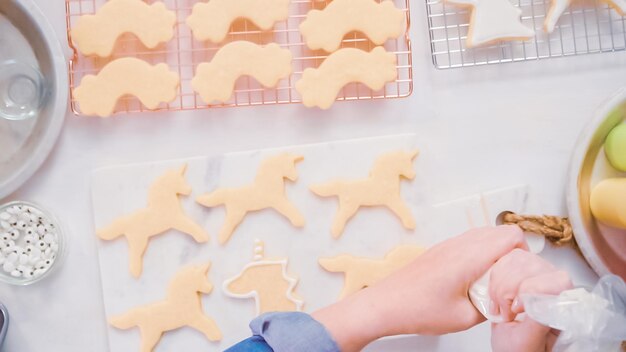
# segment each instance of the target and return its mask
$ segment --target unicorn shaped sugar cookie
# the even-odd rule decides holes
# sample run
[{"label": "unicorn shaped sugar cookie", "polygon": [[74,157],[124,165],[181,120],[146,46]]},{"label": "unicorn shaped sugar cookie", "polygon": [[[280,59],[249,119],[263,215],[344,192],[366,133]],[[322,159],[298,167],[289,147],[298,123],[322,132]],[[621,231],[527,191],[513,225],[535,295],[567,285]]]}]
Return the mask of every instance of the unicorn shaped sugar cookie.
[{"label": "unicorn shaped sugar cookie", "polygon": [[[549,33],[553,32],[559,19],[567,8],[572,4],[572,0],[551,0],[549,9],[546,15],[544,23],[544,30]],[[621,16],[626,16],[626,0],[602,0],[607,4]]]},{"label": "unicorn shaped sugar cookie", "polygon": [[97,236],[104,240],[112,240],[122,236],[126,237],[129,247],[129,270],[134,277],[139,277],[142,273],[144,253],[148,245],[149,238],[172,229],[185,233],[193,237],[196,242],[201,243],[208,241],[208,234],[203,229],[184,213],[178,195],[189,195],[192,191],[184,177],[186,164],[179,169],[169,170],[155,180],[149,189],[147,207],[136,211],[128,215],[120,217],[104,228],[97,230]]},{"label": "unicorn shaped sugar cookie", "polygon": [[241,273],[223,283],[223,291],[229,296],[236,298],[254,298],[256,305],[256,314],[259,315],[267,312],[278,311],[301,311],[304,304],[304,302],[298,298],[294,291],[298,281],[297,279],[289,276],[287,272],[288,259],[264,259],[264,243],[256,239],[255,244],[253,261],[244,267]]},{"label": "unicorn shaped sugar cookie", "polygon": [[304,218],[298,210],[287,198],[285,193],[284,180],[297,181],[298,175],[295,164],[303,159],[303,156],[287,153],[283,153],[268,158],[262,161],[253,183],[248,185],[236,188],[219,188],[211,193],[201,195],[195,200],[200,204],[207,207],[214,207],[223,204],[226,208],[226,218],[219,234],[219,243],[223,244],[229,240],[236,227],[241,223],[248,212],[272,208],[290,220],[293,226],[304,227]]},{"label": "unicorn shaped sugar cookie", "polygon": [[471,16],[467,35],[466,46],[469,48],[505,40],[527,40],[535,35],[533,30],[523,25],[520,18],[521,14],[521,10],[511,4],[509,0],[446,0],[448,3],[471,8]]},{"label": "unicorn shaped sugar cookie", "polygon": [[383,259],[359,257],[345,254],[334,257],[320,258],[319,263],[325,270],[344,274],[344,286],[340,294],[339,300],[362,289],[370,286],[390,275],[412,261],[424,251],[424,248],[416,245],[404,244],[396,247],[389,251]]},{"label": "unicorn shaped sugar cookie", "polygon": [[167,295],[164,300],[132,309],[125,313],[110,318],[108,323],[119,329],[129,329],[133,327],[139,327],[141,334],[141,352],[151,352],[159,341],[163,333],[186,326],[193,328],[204,334],[211,341],[220,341],[223,335],[214,320],[204,314],[200,294],[209,294],[214,286],[207,280],[207,274],[210,267],[210,262],[204,265],[183,267],[175,276],[169,285]]},{"label": "unicorn shaped sugar cookie", "polygon": [[400,218],[404,227],[408,229],[414,229],[416,225],[410,210],[400,196],[400,178],[414,179],[415,175],[412,164],[413,160],[418,154],[417,150],[412,151],[397,151],[384,154],[377,158],[367,178],[354,180],[335,180],[323,184],[311,185],[310,190],[319,196],[324,197],[337,196],[339,200],[339,206],[331,228],[331,232],[334,238],[338,238],[343,232],[347,221],[354,216],[361,206],[384,206],[388,208]]}]

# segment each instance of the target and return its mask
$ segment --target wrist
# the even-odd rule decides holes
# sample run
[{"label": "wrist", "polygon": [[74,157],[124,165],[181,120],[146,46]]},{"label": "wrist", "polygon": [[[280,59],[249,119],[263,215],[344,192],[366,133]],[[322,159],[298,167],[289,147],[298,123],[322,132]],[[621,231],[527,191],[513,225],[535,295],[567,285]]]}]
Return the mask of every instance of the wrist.
[{"label": "wrist", "polygon": [[354,294],[341,301],[312,313],[312,317],[323,325],[340,348],[340,350],[345,352],[352,351],[359,351],[369,343],[381,337],[388,335],[384,311],[384,302],[371,297],[371,289],[365,289]]}]

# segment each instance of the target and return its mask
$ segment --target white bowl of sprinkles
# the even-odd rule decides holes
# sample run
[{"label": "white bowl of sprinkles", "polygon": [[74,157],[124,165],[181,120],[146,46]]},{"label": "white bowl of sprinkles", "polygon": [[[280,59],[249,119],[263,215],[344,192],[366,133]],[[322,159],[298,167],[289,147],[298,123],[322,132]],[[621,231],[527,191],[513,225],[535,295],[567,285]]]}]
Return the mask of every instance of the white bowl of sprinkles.
[{"label": "white bowl of sprinkles", "polygon": [[64,250],[64,239],[62,230],[57,220],[40,206],[25,201],[14,201],[0,206],[0,281],[15,285],[28,285],[36,282],[49,275],[58,265]]}]

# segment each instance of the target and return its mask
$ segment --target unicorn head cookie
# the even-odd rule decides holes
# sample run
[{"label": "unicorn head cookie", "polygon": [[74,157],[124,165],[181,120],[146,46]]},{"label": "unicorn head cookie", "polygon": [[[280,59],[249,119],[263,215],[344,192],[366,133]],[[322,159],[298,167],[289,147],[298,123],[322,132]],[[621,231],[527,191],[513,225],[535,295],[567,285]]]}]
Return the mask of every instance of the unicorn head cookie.
[{"label": "unicorn head cookie", "polygon": [[290,276],[287,272],[288,259],[264,259],[264,244],[257,240],[255,243],[254,257],[253,261],[244,267],[241,273],[223,283],[223,290],[229,296],[236,298],[254,298],[256,303],[256,314],[259,315],[263,313],[274,311],[301,311],[303,306],[304,302],[298,298],[294,291],[298,281],[297,279]]}]

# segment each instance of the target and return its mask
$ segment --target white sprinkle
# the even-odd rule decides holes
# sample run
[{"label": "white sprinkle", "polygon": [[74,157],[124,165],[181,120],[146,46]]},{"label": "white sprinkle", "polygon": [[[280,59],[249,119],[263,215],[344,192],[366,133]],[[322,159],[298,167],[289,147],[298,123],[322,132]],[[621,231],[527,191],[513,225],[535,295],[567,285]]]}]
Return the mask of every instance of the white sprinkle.
[{"label": "white sprinkle", "polygon": [[50,244],[54,242],[54,236],[52,234],[48,233],[49,234],[44,235],[43,240],[45,243]]},{"label": "white sprinkle", "polygon": [[2,212],[1,214],[0,212],[0,220],[5,220],[5,221],[10,219],[11,218],[11,214],[10,214],[6,212]]},{"label": "white sprinkle", "polygon": [[20,211],[20,209],[15,205],[7,209],[7,211],[8,213],[13,215],[19,213]]},{"label": "white sprinkle", "polygon": [[34,236],[29,234],[26,234],[23,238],[24,243],[28,244],[26,246],[34,244],[36,241]]},{"label": "white sprinkle", "polygon": [[15,268],[15,267],[14,263],[7,261],[5,261],[3,265],[3,270],[6,272],[12,272]]},{"label": "white sprinkle", "polygon": [[9,230],[10,238],[13,240],[17,240],[19,238],[20,234],[20,232],[18,230],[14,229],[10,231]]},{"label": "white sprinkle", "polygon": [[59,247],[57,243],[53,243],[52,245],[51,243],[50,249],[51,247],[52,251],[56,253],[57,252],[58,252]]},{"label": "white sprinkle", "polygon": [[0,220],[0,227],[2,227],[2,228],[7,230],[11,229],[11,226],[9,222],[7,221],[2,220],[1,222]]},{"label": "white sprinkle", "polygon": [[8,255],[10,253],[15,251],[16,250],[14,241],[10,240],[4,243],[4,248],[2,248],[2,250],[4,253]]},{"label": "white sprinkle", "polygon": [[20,277],[22,274],[23,273],[17,270],[14,270],[10,272],[11,276],[16,277]]},{"label": "white sprinkle", "polygon": [[43,234],[47,231],[46,230],[44,225],[38,225],[36,230],[39,235],[45,235]]},{"label": "white sprinkle", "polygon": [[17,253],[13,252],[10,252],[7,257],[7,261],[12,263],[16,263],[18,259],[18,257]]},{"label": "white sprinkle", "polygon": [[21,254],[19,257],[19,263],[23,265],[28,264],[29,260],[29,256],[26,254]]},{"label": "white sprinkle", "polygon": [[35,247],[34,246],[30,253],[30,256],[33,258],[40,258],[42,253],[40,249]]}]

